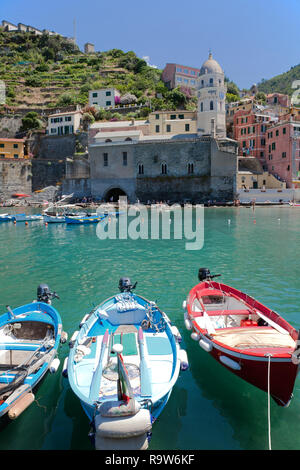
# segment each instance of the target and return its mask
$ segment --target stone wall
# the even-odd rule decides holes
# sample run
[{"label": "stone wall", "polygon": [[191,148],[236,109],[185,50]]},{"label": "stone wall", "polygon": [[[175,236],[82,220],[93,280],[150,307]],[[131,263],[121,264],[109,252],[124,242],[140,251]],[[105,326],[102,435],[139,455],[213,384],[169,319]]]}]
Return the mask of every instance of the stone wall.
[{"label": "stone wall", "polygon": [[[104,198],[114,188],[124,191],[133,203],[138,198],[142,203],[151,200],[167,200],[174,202],[189,200],[193,202],[204,202],[209,199],[221,201],[233,200],[236,190],[237,160],[236,148],[232,141],[227,147],[225,140],[221,145],[209,137],[177,139],[173,138],[166,140],[131,143],[97,145],[93,144],[89,146],[90,171],[91,179],[91,193],[93,197]],[[166,165],[167,173],[162,175],[162,165]],[[139,174],[139,165],[143,165],[143,174]],[[189,174],[188,169],[191,164],[193,165],[193,172]],[[104,154],[107,154],[107,165],[104,164]],[[125,166],[123,157],[125,152],[127,157]]]},{"label": "stone wall", "polygon": [[0,161],[0,199],[7,199],[11,198],[12,194],[16,192],[31,194],[32,188],[31,182],[32,176],[32,170],[31,161],[27,160],[21,160],[8,159]]}]

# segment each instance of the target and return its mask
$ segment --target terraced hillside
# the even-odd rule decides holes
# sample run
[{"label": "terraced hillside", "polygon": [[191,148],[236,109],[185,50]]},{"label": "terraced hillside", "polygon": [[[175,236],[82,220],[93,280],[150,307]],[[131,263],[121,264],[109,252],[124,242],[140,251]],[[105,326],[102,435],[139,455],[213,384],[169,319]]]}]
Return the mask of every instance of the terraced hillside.
[{"label": "terraced hillside", "polygon": [[49,36],[45,34],[37,36],[32,33],[7,32],[0,29],[0,78],[6,82],[6,105],[16,108],[55,108],[66,105],[74,104],[87,105],[89,90],[105,87],[116,87],[122,94],[129,93],[135,95],[137,102],[147,106],[151,98],[151,109],[175,109],[179,107],[186,109],[195,109],[195,98],[191,97],[187,90],[177,90],[169,91],[161,80],[161,71],[150,67],[132,51],[124,52],[118,49],[90,54],[83,54],[76,45],[66,39],[59,36]]}]

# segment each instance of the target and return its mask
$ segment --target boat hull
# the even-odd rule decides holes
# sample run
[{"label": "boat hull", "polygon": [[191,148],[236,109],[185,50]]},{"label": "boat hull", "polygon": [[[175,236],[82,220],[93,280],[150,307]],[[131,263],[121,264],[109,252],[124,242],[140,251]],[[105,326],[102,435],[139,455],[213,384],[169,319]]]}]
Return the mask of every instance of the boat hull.
[{"label": "boat hull", "polygon": [[[193,339],[197,339],[202,349],[208,353],[220,364],[239,377],[258,388],[270,394],[276,403],[281,406],[288,406],[293,395],[294,386],[298,371],[299,361],[295,359],[294,355],[296,348],[298,333],[293,327],[275,312],[246,294],[224,284],[211,281],[206,281],[197,285],[191,290],[186,303],[185,323],[187,328],[191,331]],[[265,320],[259,324],[252,318]],[[224,305],[232,305],[227,310]],[[206,303],[204,307],[204,298]]]},{"label": "boat hull", "polygon": [[[293,396],[293,390],[298,371],[298,365],[293,364],[291,357],[284,358],[266,357],[242,354],[238,352],[231,351],[215,343],[211,342],[212,348],[209,353],[217,362],[228,370],[247,382],[267,393],[270,389],[270,394],[276,403],[281,406],[288,406]],[[270,366],[270,382],[268,382],[268,374]],[[200,335],[204,340],[208,341],[204,335]],[[224,356],[230,360],[227,362]]]}]

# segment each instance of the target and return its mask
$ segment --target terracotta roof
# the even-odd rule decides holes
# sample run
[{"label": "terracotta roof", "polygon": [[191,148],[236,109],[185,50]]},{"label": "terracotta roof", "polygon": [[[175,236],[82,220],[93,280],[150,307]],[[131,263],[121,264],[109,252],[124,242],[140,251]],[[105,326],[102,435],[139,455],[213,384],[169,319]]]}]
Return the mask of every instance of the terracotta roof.
[{"label": "terracotta roof", "polygon": [[8,138],[4,138],[0,137],[0,141],[3,142],[1,141],[10,142],[25,142],[25,139],[18,139]]}]

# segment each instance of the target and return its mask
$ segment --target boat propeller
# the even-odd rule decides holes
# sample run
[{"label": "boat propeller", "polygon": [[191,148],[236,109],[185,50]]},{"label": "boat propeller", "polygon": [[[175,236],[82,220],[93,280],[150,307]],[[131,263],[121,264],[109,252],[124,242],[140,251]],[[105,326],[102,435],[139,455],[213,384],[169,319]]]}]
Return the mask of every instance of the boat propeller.
[{"label": "boat propeller", "polygon": [[51,303],[51,299],[55,298],[59,299],[59,297],[56,292],[51,292],[48,285],[46,284],[40,284],[37,289],[37,300],[41,302],[47,303]]},{"label": "boat propeller", "polygon": [[208,280],[210,280],[216,277],[222,276],[220,275],[222,274],[217,274],[213,275],[211,274],[209,269],[207,268],[199,268],[198,274],[198,278],[200,282],[201,282],[207,279]]},{"label": "boat propeller", "polygon": [[121,277],[119,281],[119,290],[122,292],[130,292],[134,289],[136,288],[137,283],[136,281],[134,285],[132,285],[130,278],[125,277]]}]

